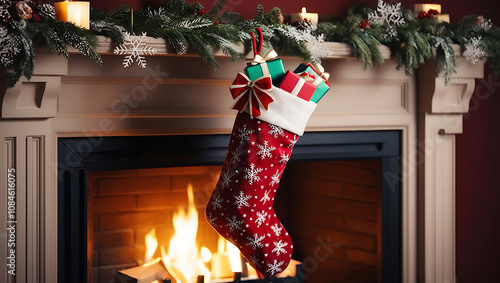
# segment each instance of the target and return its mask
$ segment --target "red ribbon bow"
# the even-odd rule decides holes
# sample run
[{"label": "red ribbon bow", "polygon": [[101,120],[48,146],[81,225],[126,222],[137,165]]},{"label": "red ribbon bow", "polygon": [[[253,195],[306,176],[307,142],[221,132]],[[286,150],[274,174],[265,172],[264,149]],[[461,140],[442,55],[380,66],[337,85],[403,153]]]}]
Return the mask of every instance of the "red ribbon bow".
[{"label": "red ribbon bow", "polygon": [[311,73],[305,72],[303,72],[299,74],[299,77],[307,81],[312,83],[313,81],[314,83],[315,77],[316,76],[309,74]]},{"label": "red ribbon bow", "polygon": [[264,76],[252,81],[245,75],[239,72],[230,89],[232,96],[236,101],[232,108],[241,111],[245,110],[248,107],[251,118],[261,116],[261,107],[267,110],[270,103],[274,101],[273,97],[269,94],[272,88],[272,82],[270,76]]}]

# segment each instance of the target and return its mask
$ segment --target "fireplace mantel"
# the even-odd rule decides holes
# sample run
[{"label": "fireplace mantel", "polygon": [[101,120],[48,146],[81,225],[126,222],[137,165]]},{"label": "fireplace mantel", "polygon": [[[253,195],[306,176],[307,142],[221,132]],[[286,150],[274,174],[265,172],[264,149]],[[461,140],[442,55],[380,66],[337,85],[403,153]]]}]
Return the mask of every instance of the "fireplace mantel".
[{"label": "fireplace mantel", "polygon": [[[0,136],[3,148],[0,154],[0,171],[6,173],[8,168],[17,168],[17,257],[16,266],[17,282],[57,282],[57,139],[61,137],[92,137],[96,146],[102,136],[126,136],[230,133],[235,114],[231,108],[232,100],[227,89],[236,75],[246,65],[243,60],[233,64],[228,57],[218,56],[221,68],[215,72],[195,55],[173,56],[161,41],[150,38],[147,42],[159,51],[159,56],[147,57],[148,66],[145,70],[135,66],[123,68],[121,62],[124,57],[112,55],[113,44],[103,39],[98,49],[104,60],[102,67],[75,52],[67,59],[57,55],[37,54],[34,75],[29,82],[24,78],[13,88],[0,92]],[[353,56],[349,46],[339,43],[326,43],[334,55],[323,60],[324,68],[331,73],[332,90],[321,100],[305,131],[401,130],[401,176],[382,176],[399,179],[402,187],[403,282],[456,282],[455,267],[455,135],[462,132],[462,115],[468,112],[469,101],[474,91],[474,79],[483,77],[483,62],[472,65],[463,57],[457,56],[458,67],[447,86],[443,77],[435,77],[434,62],[426,63],[414,76],[406,76],[403,71],[398,71],[387,47],[381,49],[386,61],[383,65],[366,69]],[[0,215],[0,253],[7,254],[5,238],[7,215],[4,210]],[[7,203],[7,174],[1,173],[0,178],[0,203]],[[0,282],[7,282],[6,257],[0,259]],[[283,58],[286,69],[293,69],[300,61],[296,58]],[[460,46],[455,46],[456,53],[460,55]]]}]

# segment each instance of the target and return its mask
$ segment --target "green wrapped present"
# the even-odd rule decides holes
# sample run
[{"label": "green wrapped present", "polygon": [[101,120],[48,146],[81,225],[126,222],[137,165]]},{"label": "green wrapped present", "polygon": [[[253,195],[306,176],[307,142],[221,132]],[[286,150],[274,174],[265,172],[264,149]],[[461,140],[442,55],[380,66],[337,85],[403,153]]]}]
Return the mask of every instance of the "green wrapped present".
[{"label": "green wrapped present", "polygon": [[320,100],[331,87],[328,81],[329,74],[324,72],[324,70],[321,65],[317,64],[318,65],[314,66],[309,63],[305,64],[301,64],[295,69],[294,73],[300,74],[306,72],[310,75],[314,76],[314,80],[313,84],[317,86],[317,87],[310,100],[316,103]]},{"label": "green wrapped present", "polygon": [[265,62],[248,66],[245,68],[245,72],[251,81],[255,80],[265,75],[271,76],[273,86],[279,86],[279,84],[283,78],[285,74],[285,72],[282,61],[281,59],[273,59]]}]

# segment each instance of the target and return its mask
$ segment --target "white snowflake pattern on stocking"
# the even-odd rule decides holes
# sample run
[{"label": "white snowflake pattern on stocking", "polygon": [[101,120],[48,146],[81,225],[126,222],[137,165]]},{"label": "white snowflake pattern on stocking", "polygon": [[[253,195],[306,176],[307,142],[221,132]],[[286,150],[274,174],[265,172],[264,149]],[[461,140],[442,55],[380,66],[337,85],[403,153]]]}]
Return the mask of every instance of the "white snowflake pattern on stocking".
[{"label": "white snowflake pattern on stocking", "polygon": [[215,210],[218,208],[222,208],[222,207],[221,203],[223,202],[223,198],[219,195],[217,195],[217,197],[212,200],[211,203],[213,207],[214,211]]},{"label": "white snowflake pattern on stocking", "polygon": [[266,221],[268,214],[266,211],[256,212],[257,219],[256,217],[255,223],[257,224],[257,227],[259,227]]},{"label": "white snowflake pattern on stocking", "polygon": [[275,247],[273,247],[275,248],[271,251],[277,254],[278,256],[282,253],[285,254],[288,252],[283,248],[289,245],[287,244],[289,243],[284,242],[283,243],[281,239],[280,241],[274,242],[273,243]]},{"label": "white snowflake pattern on stocking", "polygon": [[234,204],[238,206],[236,207],[239,209],[244,206],[248,207],[250,206],[248,202],[248,200],[252,197],[248,195],[246,195],[241,191],[240,191],[238,196],[234,196],[235,200]]},{"label": "white snowflake pattern on stocking", "polygon": [[240,138],[240,144],[242,144],[245,142],[249,142],[250,140],[250,135],[255,131],[253,130],[247,129],[247,125],[243,125],[243,126],[244,127],[239,129],[239,133],[238,137]]},{"label": "white snowflake pattern on stocking", "polygon": [[259,267],[262,265],[260,261],[259,263],[259,259],[254,255],[251,255],[248,259],[248,261],[253,263],[255,265]]},{"label": "white snowflake pattern on stocking", "polygon": [[263,204],[267,203],[266,202],[271,200],[269,196],[270,191],[266,191],[264,194],[264,195],[260,200],[262,203]]},{"label": "white snowflake pattern on stocking", "polygon": [[279,136],[284,136],[284,132],[282,128],[278,126],[271,124],[269,125],[271,129],[269,132],[269,134],[273,135],[276,139]]},{"label": "white snowflake pattern on stocking", "polygon": [[266,140],[263,145],[258,145],[256,146],[260,149],[257,153],[257,155],[261,156],[261,159],[265,159],[267,157],[271,158],[272,156],[271,152],[276,149],[276,147],[268,145],[268,141]]},{"label": "white snowflake pattern on stocking", "polygon": [[290,157],[290,155],[282,154],[281,156],[281,160],[278,162],[281,164],[287,163],[289,161]]},{"label": "white snowflake pattern on stocking", "polygon": [[276,236],[280,236],[281,234],[281,232],[283,228],[278,226],[278,224],[275,224],[271,226],[271,228],[274,232]]},{"label": "white snowflake pattern on stocking", "polygon": [[281,175],[279,170],[277,170],[275,174],[271,176],[271,180],[272,180],[269,185],[272,186],[279,184],[280,180],[280,177]]},{"label": "white snowflake pattern on stocking", "polygon": [[241,162],[241,157],[242,153],[240,149],[241,148],[236,148],[235,150],[230,153],[232,153],[232,157],[231,162],[233,164],[239,164],[237,163]]},{"label": "white snowflake pattern on stocking", "polygon": [[254,164],[250,164],[250,168],[244,168],[244,170],[246,174],[243,178],[248,180],[248,182],[251,186],[254,182],[262,180],[259,178],[258,173],[262,172],[264,170],[261,168],[255,168],[255,166]]},{"label": "white snowflake pattern on stocking", "polygon": [[253,238],[247,237],[248,242],[249,241],[246,245],[249,245],[252,249],[261,248],[263,247],[262,240],[264,240],[265,236],[259,236],[256,232],[253,236]]},{"label": "white snowflake pattern on stocking", "polygon": [[230,231],[237,230],[241,230],[241,224],[242,224],[245,222],[241,220],[241,221],[237,219],[238,218],[234,215],[233,214],[232,218],[227,218],[225,219],[229,222],[225,225],[229,228]]},{"label": "white snowflake pattern on stocking", "polygon": [[231,178],[235,175],[232,171],[228,171],[221,174],[222,181],[223,179],[222,188],[229,187],[229,186],[231,182]]},{"label": "white snowflake pattern on stocking", "polygon": [[283,271],[282,270],[280,267],[283,265],[284,262],[283,261],[277,262],[277,260],[273,260],[275,261],[271,264],[267,264],[269,268],[267,271],[269,273],[274,275]]}]

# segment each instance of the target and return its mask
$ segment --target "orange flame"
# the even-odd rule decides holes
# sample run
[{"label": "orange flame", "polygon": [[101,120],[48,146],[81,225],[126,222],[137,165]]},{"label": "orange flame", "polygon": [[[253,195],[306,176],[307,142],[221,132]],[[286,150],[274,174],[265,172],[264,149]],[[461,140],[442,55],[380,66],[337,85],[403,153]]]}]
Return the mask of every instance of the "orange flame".
[{"label": "orange flame", "polygon": [[205,282],[209,282],[211,277],[210,272],[203,261],[198,250],[196,242],[196,238],[198,226],[198,214],[194,204],[194,197],[193,188],[190,183],[187,188],[188,198],[188,207],[187,211],[181,208],[173,216],[173,224],[175,233],[171,239],[167,253],[162,245],[161,249],[162,257],[167,269],[176,280],[177,283],[187,283],[196,282],[198,275],[204,275]]},{"label": "orange flame", "polygon": [[157,249],[158,245],[158,243],[154,227],[145,237],[146,249],[144,263],[147,263],[151,261]]}]

